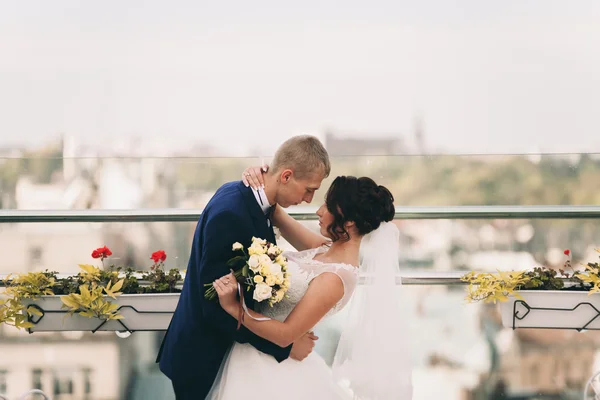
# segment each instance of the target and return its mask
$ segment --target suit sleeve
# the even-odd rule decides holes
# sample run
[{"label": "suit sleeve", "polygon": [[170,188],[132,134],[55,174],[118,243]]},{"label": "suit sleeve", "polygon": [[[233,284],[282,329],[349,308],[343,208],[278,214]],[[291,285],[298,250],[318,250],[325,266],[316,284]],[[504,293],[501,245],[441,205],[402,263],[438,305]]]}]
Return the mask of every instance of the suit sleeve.
[{"label": "suit sleeve", "polygon": [[218,278],[228,274],[230,270],[226,263],[233,256],[232,247],[234,242],[247,243],[252,234],[247,224],[238,216],[231,212],[222,212],[208,219],[204,231],[204,244],[202,250],[204,262],[199,284],[203,289],[201,299],[203,316],[212,326],[238,343],[249,343],[258,350],[272,356],[279,362],[288,359],[292,345],[284,348],[256,335],[243,326],[237,331],[237,321],[221,308],[217,301],[204,299],[204,284],[211,283]]}]

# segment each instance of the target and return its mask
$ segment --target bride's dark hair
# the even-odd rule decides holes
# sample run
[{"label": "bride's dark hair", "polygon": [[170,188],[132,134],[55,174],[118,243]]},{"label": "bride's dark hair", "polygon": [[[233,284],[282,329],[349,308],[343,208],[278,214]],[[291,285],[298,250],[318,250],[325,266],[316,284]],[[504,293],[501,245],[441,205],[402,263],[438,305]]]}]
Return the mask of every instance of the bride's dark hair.
[{"label": "bride's dark hair", "polygon": [[333,182],[328,190],[325,201],[327,209],[333,215],[334,221],[326,228],[333,241],[341,240],[346,241],[350,239],[349,234],[344,225],[349,221],[353,221],[360,235],[365,235],[378,228],[382,222],[387,222],[392,220],[395,214],[394,199],[390,191],[386,187],[376,184],[370,177],[338,176]]}]

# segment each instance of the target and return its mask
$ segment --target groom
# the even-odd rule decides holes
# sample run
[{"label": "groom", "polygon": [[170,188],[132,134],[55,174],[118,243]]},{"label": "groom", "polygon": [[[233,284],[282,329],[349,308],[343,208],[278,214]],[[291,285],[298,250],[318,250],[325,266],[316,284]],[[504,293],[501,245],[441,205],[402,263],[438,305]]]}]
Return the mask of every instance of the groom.
[{"label": "groom", "polygon": [[[277,151],[265,180],[264,190],[255,191],[240,182],[229,182],[218,189],[203,211],[196,227],[185,281],[178,305],[160,349],[157,360],[160,364],[160,370],[172,381],[177,400],[204,399],[210,390],[225,355],[234,342],[248,343],[260,351],[270,355],[280,362],[290,357],[301,361],[313,350],[315,337],[310,332],[287,348],[283,348],[255,335],[243,326],[237,331],[237,321],[224,311],[217,302],[204,300],[204,286],[229,273],[229,268],[226,263],[233,256],[232,245],[237,241],[248,247],[253,236],[275,243],[273,228],[269,218],[271,207],[277,205],[285,207],[311,201],[315,192],[330,172],[330,164],[327,152],[317,138],[310,136],[295,136],[283,143]],[[246,304],[252,308],[254,302],[251,295],[244,291]]]}]

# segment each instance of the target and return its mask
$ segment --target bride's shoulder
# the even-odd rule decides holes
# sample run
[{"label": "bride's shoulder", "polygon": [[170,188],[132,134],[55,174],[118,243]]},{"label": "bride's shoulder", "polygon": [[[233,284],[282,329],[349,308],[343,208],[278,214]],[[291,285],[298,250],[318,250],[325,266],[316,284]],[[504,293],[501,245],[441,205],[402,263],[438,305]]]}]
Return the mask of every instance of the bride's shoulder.
[{"label": "bride's shoulder", "polygon": [[309,259],[307,258],[312,258],[318,254],[323,252],[326,251],[327,247],[328,246],[324,245],[319,247],[299,251],[297,250],[291,251],[287,251],[283,252],[283,255],[289,258],[289,257],[299,259],[304,258]]}]

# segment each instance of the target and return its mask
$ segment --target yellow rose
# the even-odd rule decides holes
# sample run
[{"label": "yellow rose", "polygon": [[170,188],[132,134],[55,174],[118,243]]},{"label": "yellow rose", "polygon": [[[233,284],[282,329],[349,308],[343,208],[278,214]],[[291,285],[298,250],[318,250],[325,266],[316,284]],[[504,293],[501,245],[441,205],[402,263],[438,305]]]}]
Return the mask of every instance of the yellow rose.
[{"label": "yellow rose", "polygon": [[284,280],[283,276],[282,274],[279,274],[275,275],[276,284],[281,285],[283,284]]},{"label": "yellow rose", "polygon": [[282,251],[281,250],[280,248],[274,245],[269,248],[267,252],[268,255],[276,257],[280,255]]},{"label": "yellow rose", "polygon": [[275,297],[275,301],[278,302],[282,300],[285,294],[285,291],[281,289],[280,289],[276,291]]},{"label": "yellow rose", "polygon": [[266,281],[267,285],[271,286],[275,285],[276,281],[275,277],[271,275],[269,275],[266,279]]},{"label": "yellow rose", "polygon": [[254,280],[255,283],[262,283],[264,281],[263,277],[259,275],[255,275],[253,280]]},{"label": "yellow rose", "polygon": [[282,255],[278,255],[275,260],[276,263],[283,267],[287,265],[287,263],[285,259]]},{"label": "yellow rose", "polygon": [[271,275],[271,271],[270,266],[266,265],[268,266],[262,266],[261,270],[260,271],[261,275],[264,275],[262,276],[266,277]]}]

